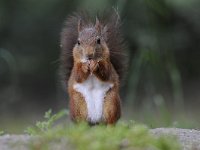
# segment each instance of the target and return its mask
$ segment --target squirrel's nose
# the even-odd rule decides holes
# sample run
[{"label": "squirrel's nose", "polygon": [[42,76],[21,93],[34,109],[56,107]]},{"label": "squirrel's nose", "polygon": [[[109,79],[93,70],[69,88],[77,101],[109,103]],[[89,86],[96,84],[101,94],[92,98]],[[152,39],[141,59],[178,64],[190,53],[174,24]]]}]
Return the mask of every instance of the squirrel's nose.
[{"label": "squirrel's nose", "polygon": [[88,60],[89,60],[93,59],[93,55],[92,54],[87,56]]}]

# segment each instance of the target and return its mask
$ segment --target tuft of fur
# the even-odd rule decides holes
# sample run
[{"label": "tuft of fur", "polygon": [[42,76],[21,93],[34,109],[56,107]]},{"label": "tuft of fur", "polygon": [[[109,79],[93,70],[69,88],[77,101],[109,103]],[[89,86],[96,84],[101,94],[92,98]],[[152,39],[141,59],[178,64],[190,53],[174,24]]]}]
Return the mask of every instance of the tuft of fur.
[{"label": "tuft of fur", "polygon": [[[103,16],[98,16],[98,18],[101,24],[102,25],[107,27],[106,36],[106,43],[109,49],[110,53],[110,60],[119,77],[121,83],[123,79],[126,72],[127,64],[126,48],[120,29],[121,27],[120,18],[117,12],[113,12],[108,15],[106,12]],[[78,21],[81,19],[85,27],[91,26],[95,24],[95,17],[91,17],[87,12],[82,12],[78,13],[75,13],[67,18],[64,24],[64,26],[61,33],[61,54],[60,58],[61,64],[61,69],[60,67],[62,77],[63,77],[65,82],[67,83],[73,67],[73,48],[75,45],[77,41],[78,35]]]}]

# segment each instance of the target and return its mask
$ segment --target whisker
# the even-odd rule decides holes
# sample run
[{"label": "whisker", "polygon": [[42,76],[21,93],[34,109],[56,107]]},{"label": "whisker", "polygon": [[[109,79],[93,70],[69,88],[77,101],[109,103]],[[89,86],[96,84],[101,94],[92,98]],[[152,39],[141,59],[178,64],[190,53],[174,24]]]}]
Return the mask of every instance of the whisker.
[{"label": "whisker", "polygon": [[124,53],[120,52],[114,52],[110,51],[110,53],[116,54],[120,54],[120,55]]},{"label": "whisker", "polygon": [[73,54],[71,53],[64,53],[64,55],[73,56]]},{"label": "whisker", "polygon": [[55,64],[60,62],[60,59],[57,59],[55,60],[49,63],[51,64]]}]

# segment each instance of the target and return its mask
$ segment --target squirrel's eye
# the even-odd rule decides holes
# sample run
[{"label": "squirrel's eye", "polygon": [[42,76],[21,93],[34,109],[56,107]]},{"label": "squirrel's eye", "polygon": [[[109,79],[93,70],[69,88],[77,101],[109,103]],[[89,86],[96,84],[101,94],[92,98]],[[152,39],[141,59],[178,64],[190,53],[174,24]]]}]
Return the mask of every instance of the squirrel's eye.
[{"label": "squirrel's eye", "polygon": [[101,42],[99,37],[97,40],[97,44],[100,44]]},{"label": "squirrel's eye", "polygon": [[80,45],[80,41],[78,39],[77,44]]}]

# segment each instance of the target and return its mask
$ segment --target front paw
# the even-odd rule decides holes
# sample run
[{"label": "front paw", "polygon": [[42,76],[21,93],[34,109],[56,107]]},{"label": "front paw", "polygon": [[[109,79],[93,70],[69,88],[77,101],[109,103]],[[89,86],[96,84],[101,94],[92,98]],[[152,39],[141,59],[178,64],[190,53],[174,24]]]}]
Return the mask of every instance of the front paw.
[{"label": "front paw", "polygon": [[90,71],[91,72],[92,72],[96,71],[98,66],[98,62],[94,60],[91,60],[90,63],[90,67],[89,65]]},{"label": "front paw", "polygon": [[89,64],[90,63],[86,62],[82,64],[82,70],[85,74],[86,73],[88,72],[90,68],[89,69]]}]

